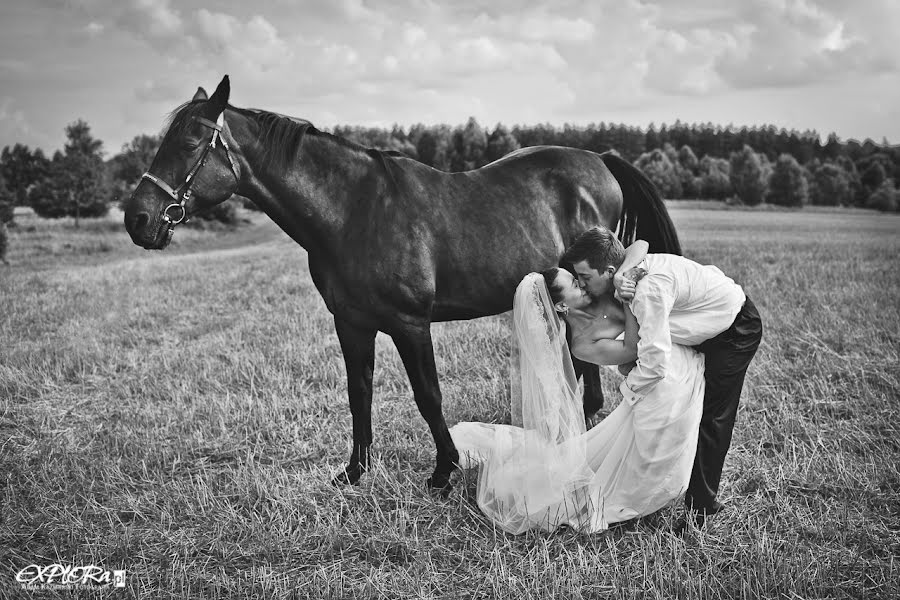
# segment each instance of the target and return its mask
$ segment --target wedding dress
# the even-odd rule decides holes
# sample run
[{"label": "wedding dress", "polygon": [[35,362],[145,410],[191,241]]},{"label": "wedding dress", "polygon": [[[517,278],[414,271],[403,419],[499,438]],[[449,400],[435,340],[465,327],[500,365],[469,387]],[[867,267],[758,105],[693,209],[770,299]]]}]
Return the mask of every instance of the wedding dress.
[{"label": "wedding dress", "polygon": [[513,353],[511,397],[514,424],[521,414],[521,426],[461,421],[450,429],[463,468],[478,468],[477,502],[482,511],[503,530],[516,534],[535,528],[551,531],[564,524],[586,533],[602,531],[611,524],[655,512],[683,493],[687,487],[695,455],[704,388],[703,355],[688,347],[673,345],[666,376],[646,397],[632,405],[624,401],[593,429],[586,431],[580,393],[565,339],[565,323],[557,317],[541,275],[534,272],[525,277],[516,290],[513,312],[513,343],[518,351]]}]

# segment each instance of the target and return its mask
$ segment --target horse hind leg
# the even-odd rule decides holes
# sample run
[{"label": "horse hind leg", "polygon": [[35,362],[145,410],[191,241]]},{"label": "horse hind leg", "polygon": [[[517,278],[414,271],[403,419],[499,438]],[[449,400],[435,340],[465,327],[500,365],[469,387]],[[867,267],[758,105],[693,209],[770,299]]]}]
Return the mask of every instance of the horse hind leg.
[{"label": "horse hind leg", "polygon": [[373,391],[373,380],[375,353],[375,338],[378,330],[358,327],[336,317],[335,326],[344,358],[347,375],[349,400],[352,419],[353,447],[348,464],[343,471],[337,474],[331,482],[338,484],[355,484],[368,469],[370,448],[373,438],[371,424],[371,406]]},{"label": "horse hind leg", "polygon": [[603,408],[604,404],[604,397],[602,387],[602,381],[600,377],[598,365],[582,361],[572,356],[573,367],[575,371],[576,377],[583,377],[584,386],[583,397],[583,406],[586,422],[591,423],[593,418],[599,410]]},{"label": "horse hind leg", "polygon": [[[586,422],[589,426],[597,412],[604,407],[604,399],[601,380],[598,365],[583,361],[570,354],[576,378],[582,377],[584,383],[583,394],[583,408]],[[571,336],[572,336],[571,327],[566,328],[566,340],[569,348],[571,348],[572,341]]]},{"label": "horse hind leg", "polygon": [[391,334],[403,362],[413,389],[415,401],[421,414],[427,423],[433,436],[437,453],[435,470],[427,482],[428,486],[446,496],[452,488],[449,477],[458,466],[459,456],[448,429],[442,411],[442,396],[439,384],[429,323],[425,326]]}]

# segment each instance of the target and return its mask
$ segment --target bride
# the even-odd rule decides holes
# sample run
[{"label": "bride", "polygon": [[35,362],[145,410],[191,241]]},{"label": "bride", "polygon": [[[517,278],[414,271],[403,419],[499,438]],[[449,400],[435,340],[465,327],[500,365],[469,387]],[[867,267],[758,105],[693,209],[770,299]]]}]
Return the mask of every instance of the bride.
[{"label": "bride", "polygon": [[593,302],[569,271],[554,269],[526,275],[515,292],[513,312],[513,342],[518,348],[518,358],[513,357],[511,406],[515,425],[462,422],[449,429],[464,468],[478,467],[477,502],[482,511],[503,530],[516,534],[535,528],[551,531],[564,524],[586,534],[606,530],[610,524],[653,513],[683,493],[687,487],[694,460],[704,391],[703,355],[686,346],[673,345],[670,366],[665,377],[645,399],[633,405],[623,401],[600,423],[587,432],[579,392],[566,341],[565,327],[571,327],[572,353],[582,360],[603,365],[627,365],[636,359],[638,325],[629,308],[609,295]]}]

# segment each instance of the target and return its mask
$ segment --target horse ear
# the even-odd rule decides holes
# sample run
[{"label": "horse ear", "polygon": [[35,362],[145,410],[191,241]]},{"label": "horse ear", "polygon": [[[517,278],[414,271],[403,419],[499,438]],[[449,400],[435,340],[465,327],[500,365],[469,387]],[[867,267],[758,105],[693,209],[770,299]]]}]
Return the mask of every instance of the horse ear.
[{"label": "horse ear", "polygon": [[198,89],[194,96],[193,95],[192,101],[203,100],[207,100],[208,98],[207,94],[203,87],[198,87]]},{"label": "horse ear", "polygon": [[209,100],[210,104],[214,106],[217,112],[221,112],[226,108],[230,94],[230,81],[228,75],[225,75],[217,87],[215,91]]}]

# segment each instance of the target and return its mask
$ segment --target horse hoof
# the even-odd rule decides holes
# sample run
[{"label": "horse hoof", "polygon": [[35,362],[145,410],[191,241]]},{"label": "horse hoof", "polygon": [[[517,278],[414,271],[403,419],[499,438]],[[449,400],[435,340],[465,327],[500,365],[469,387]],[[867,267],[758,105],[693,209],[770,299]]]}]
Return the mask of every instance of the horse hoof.
[{"label": "horse hoof", "polygon": [[449,474],[433,475],[428,478],[426,483],[430,493],[434,495],[438,495],[442,498],[446,499],[449,495],[453,488],[453,486],[450,482],[450,478]]},{"label": "horse hoof", "polygon": [[358,484],[360,478],[365,471],[365,469],[359,466],[354,467],[347,467],[336,475],[331,481],[332,485],[337,486],[343,486],[348,484],[353,485]]}]

